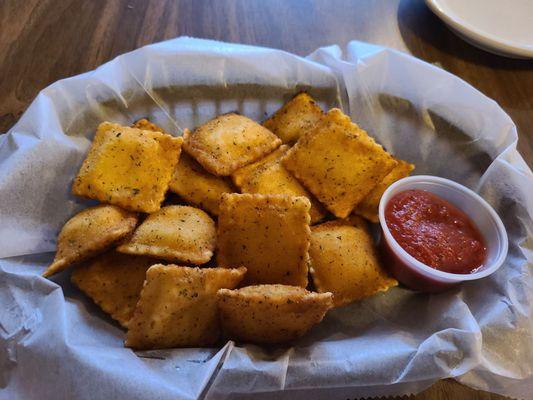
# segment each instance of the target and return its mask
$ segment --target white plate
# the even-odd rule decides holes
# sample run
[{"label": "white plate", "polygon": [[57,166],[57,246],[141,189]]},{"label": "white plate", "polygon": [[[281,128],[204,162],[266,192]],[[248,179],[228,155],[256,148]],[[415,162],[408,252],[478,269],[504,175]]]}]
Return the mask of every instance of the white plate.
[{"label": "white plate", "polygon": [[500,55],[517,58],[533,58],[533,0],[426,0],[426,5],[456,33],[468,42],[487,51]]}]

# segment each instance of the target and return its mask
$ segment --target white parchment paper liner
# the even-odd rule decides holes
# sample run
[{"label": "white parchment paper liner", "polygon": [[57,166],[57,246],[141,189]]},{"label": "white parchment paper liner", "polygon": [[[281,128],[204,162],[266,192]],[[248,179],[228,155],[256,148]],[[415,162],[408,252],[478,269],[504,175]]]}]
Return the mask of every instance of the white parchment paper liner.
[{"label": "white parchment paper liner", "polygon": [[[453,377],[470,386],[519,398],[533,398],[532,276],[533,254],[533,175],[516,150],[517,133],[514,124],[496,103],[453,75],[399,52],[352,41],[343,52],[337,45],[319,49],[305,59],[281,51],[187,38],[181,38],[145,47],[117,58],[94,71],[57,82],[41,92],[16,125],[0,139],[0,399],[109,399],[248,398],[253,391],[257,398],[271,398],[277,390],[276,399],[347,398],[416,393],[442,378]],[[148,117],[175,133],[195,126],[217,114],[235,110],[261,121],[299,90],[309,90],[324,107],[340,106],[395,155],[417,164],[416,173],[428,173],[454,179],[478,191],[496,208],[508,230],[511,250],[504,266],[490,277],[438,295],[417,294],[401,287],[330,313],[324,321],[292,347],[263,348],[230,343],[215,349],[181,349],[135,353],[122,347],[123,331],[69,284],[68,272],[60,275],[52,282],[38,276],[52,258],[57,232],[72,214],[92,203],[70,196],[71,182],[87,150],[98,122],[108,120],[128,124],[139,117]]]}]

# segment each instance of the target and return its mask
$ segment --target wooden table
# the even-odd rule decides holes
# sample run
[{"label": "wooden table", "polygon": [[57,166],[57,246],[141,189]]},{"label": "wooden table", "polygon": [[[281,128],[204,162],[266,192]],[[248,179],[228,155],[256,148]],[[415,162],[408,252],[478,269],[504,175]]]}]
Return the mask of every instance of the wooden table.
[{"label": "wooden table", "polygon": [[[431,63],[436,63],[465,80],[499,103],[515,122],[520,133],[519,149],[529,165],[533,167],[533,61],[512,60],[488,54],[469,45],[454,35],[427,9],[422,0],[306,0],[179,1],[163,0],[3,0],[0,5],[0,132],[5,132],[14,124],[39,91],[56,80],[90,70],[120,54],[153,42],[184,35],[279,48],[304,56],[320,46],[332,44],[344,45],[352,39],[371,42],[405,51]],[[452,381],[442,381],[414,398],[421,399],[504,399],[500,396],[471,390]]]}]

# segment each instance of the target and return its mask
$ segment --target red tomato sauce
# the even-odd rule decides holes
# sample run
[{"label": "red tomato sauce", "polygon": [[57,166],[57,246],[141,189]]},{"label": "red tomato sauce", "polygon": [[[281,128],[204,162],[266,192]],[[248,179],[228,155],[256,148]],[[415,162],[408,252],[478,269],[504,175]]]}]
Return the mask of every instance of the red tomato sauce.
[{"label": "red tomato sauce", "polygon": [[419,261],[435,269],[447,272],[459,274],[473,273],[482,266],[486,258],[486,249],[484,239],[476,227],[466,214],[448,202],[433,194],[423,190],[408,190],[394,195],[386,206],[385,213],[386,223],[393,237],[404,250]]}]

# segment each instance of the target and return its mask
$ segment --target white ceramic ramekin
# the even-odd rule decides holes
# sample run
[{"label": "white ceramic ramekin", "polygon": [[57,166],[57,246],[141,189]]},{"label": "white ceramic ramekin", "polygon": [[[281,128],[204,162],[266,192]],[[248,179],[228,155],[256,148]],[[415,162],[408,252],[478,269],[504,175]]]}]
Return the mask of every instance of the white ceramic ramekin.
[{"label": "white ceramic ramekin", "polygon": [[[426,292],[438,292],[465,281],[480,279],[493,273],[502,265],[507,255],[508,247],[508,240],[505,228],[500,218],[491,206],[482,198],[471,190],[453,181],[433,176],[420,175],[404,178],[394,183],[384,192],[379,205],[379,219],[382,231],[380,245],[386,266],[399,282],[413,289]],[[454,205],[465,213],[477,227],[484,238],[487,251],[487,257],[483,267],[474,273],[464,274],[457,274],[440,271],[430,267],[419,261],[406,252],[394,239],[387,226],[385,218],[385,211],[388,201],[398,193],[414,189],[424,190],[434,194]]]}]

